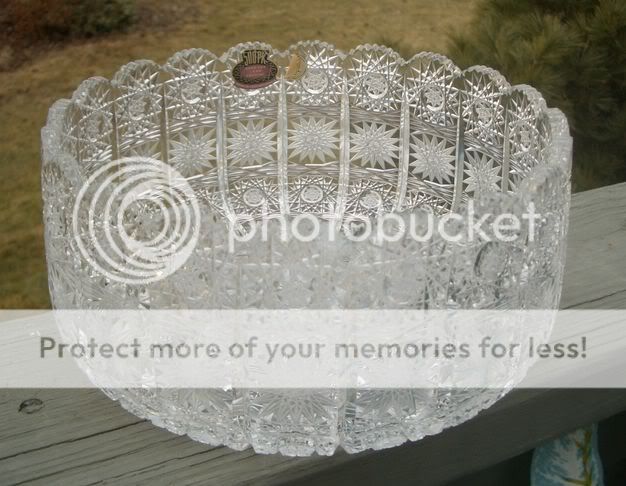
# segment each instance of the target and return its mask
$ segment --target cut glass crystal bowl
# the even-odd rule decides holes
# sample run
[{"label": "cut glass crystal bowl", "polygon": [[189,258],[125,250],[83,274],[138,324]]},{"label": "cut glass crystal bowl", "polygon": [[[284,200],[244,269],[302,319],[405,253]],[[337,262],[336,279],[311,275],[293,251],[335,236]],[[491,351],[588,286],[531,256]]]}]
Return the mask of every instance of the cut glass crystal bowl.
[{"label": "cut glass crystal bowl", "polygon": [[[345,308],[440,309],[553,309],[559,304],[569,207],[571,144],[567,122],[560,110],[547,107],[541,95],[529,86],[510,86],[498,72],[478,65],[462,71],[442,55],[421,53],[406,61],[388,47],[361,45],[346,54],[323,42],[300,42],[282,53],[263,43],[240,44],[219,57],[201,48],[177,52],[163,67],[150,61],[135,61],[121,68],[111,81],[94,77],[83,82],[70,99],[54,103],[43,131],[42,179],[47,260],[53,306],[60,309]],[[332,454],[339,445],[349,452],[390,447],[465,421],[502,396],[499,390],[214,390],[146,389],[107,390],[108,394],[133,413],[170,430],[209,444],[289,455]],[[144,281],[119,278],[127,256],[111,253],[106,272],[84,257],[99,243],[106,248],[103,230],[150,238],[162,222],[152,206],[127,206],[122,219],[109,219],[106,212],[73,212],[82,188],[107,164],[132,156],[154,158],[176,169],[194,191],[199,207],[197,242],[177,271]],[[374,247],[339,238],[335,243],[254,241],[230,253],[226,247],[228,224],[244,213],[256,219],[265,215],[372,216],[381,212],[430,213],[437,219],[451,212],[465,213],[472,201],[476,215],[520,214],[531,201],[540,215],[535,236],[508,243],[433,240]]]}]

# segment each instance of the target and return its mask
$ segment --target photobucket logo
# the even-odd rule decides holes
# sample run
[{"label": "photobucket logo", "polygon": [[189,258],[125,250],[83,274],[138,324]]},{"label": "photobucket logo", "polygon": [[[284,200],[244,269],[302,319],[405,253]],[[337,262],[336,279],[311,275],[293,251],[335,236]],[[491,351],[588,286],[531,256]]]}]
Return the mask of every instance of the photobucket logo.
[{"label": "photobucket logo", "polygon": [[163,162],[148,157],[128,157],[111,162],[101,167],[88,179],[79,192],[74,205],[72,223],[74,239],[83,257],[99,273],[115,281],[133,284],[149,283],[163,279],[174,272],[185,263],[195,248],[199,235],[200,210],[193,190],[183,176]]},{"label": "photobucket logo", "polygon": [[463,213],[450,212],[439,216],[430,211],[420,210],[404,214],[392,212],[382,212],[373,217],[355,214],[338,217],[332,210],[327,214],[319,216],[307,213],[290,216],[263,212],[264,216],[258,218],[245,214],[237,215],[231,224],[229,234],[229,251],[233,252],[237,244],[251,241],[260,237],[261,241],[265,241],[277,234],[282,241],[296,240],[302,242],[310,242],[326,237],[331,243],[340,235],[353,242],[369,242],[379,245],[410,239],[421,243],[425,243],[435,238],[454,243],[462,242],[489,241],[512,242],[523,238],[530,242],[534,241],[537,223],[542,218],[531,201],[522,214],[506,213],[493,214],[487,213],[476,214],[474,202],[470,200]]}]

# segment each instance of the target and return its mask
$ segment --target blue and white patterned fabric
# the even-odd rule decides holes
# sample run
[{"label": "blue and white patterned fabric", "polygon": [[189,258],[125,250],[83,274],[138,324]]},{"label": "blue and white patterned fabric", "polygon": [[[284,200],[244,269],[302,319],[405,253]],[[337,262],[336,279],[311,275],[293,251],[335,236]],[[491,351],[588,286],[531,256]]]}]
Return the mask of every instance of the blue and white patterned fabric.
[{"label": "blue and white patterned fabric", "polygon": [[531,486],[604,486],[603,473],[597,442],[597,427],[595,424],[586,428],[580,429],[548,442],[535,449],[531,469]]}]

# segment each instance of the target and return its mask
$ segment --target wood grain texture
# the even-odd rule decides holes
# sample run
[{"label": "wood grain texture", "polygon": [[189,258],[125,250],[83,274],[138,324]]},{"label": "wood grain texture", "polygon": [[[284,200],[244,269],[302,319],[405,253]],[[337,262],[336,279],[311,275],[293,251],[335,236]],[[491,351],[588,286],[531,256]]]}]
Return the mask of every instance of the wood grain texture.
[{"label": "wood grain texture", "polygon": [[[442,484],[529,450],[542,441],[559,435],[580,426],[603,419],[626,409],[626,390],[517,390],[469,422],[417,442],[378,452],[367,452],[352,456],[341,452],[330,458],[291,458],[255,455],[252,451],[235,452],[223,447],[210,447],[170,433],[132,416],[97,390],[47,390],[0,390],[0,484],[82,485],[93,484],[188,484],[211,485],[341,484],[430,485]],[[572,203],[566,270],[562,301],[563,308],[603,308],[626,309],[626,183],[574,195]],[[43,408],[31,414],[19,410],[22,401],[36,397],[43,402]]]}]

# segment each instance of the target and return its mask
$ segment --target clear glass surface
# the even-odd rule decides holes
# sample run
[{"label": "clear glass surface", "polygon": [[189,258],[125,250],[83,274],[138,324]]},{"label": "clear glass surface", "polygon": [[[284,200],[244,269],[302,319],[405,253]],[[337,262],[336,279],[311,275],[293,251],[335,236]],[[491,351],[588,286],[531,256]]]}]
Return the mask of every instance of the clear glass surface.
[{"label": "clear glass surface", "polygon": [[[552,309],[558,306],[563,270],[569,205],[571,144],[567,122],[560,111],[547,107],[541,95],[529,86],[510,86],[497,71],[479,66],[462,71],[442,55],[421,53],[406,61],[389,48],[365,44],[345,54],[327,43],[302,42],[281,53],[262,43],[240,44],[219,57],[203,49],[180,51],[162,67],[150,61],[135,61],[121,68],[111,81],[94,77],[83,82],[70,99],[54,103],[42,133],[44,217],[50,290],[54,307],[92,309],[269,308]],[[332,454],[339,445],[349,452],[390,447],[434,433],[467,420],[500,397],[498,390],[132,390],[106,391],[130,411],[172,431],[206,443],[289,455]],[[178,270],[160,281],[133,284],[104,276],[85,260],[73,235],[73,207],[79,191],[98,169],[113,160],[136,155],[158,159],[176,169],[194,190],[200,204],[199,239],[189,258]],[[356,243],[340,237],[336,241],[282,242],[275,231],[266,242],[256,239],[227,251],[228,223],[239,215],[374,215],[381,211],[442,215],[464,211],[472,200],[477,214],[521,213],[531,201],[541,215],[533,241],[519,240],[514,243],[451,242],[436,238],[426,242],[405,241],[379,246]],[[104,228],[149,236],[159,227],[158,212],[147,206],[130,207],[120,222],[78,213],[78,231],[87,233],[90,222],[96,230],[83,240],[93,245]],[[231,74],[247,49],[266,50],[278,69],[276,81],[257,90],[237,87]],[[304,71],[288,77],[294,53],[304,62]]]}]

